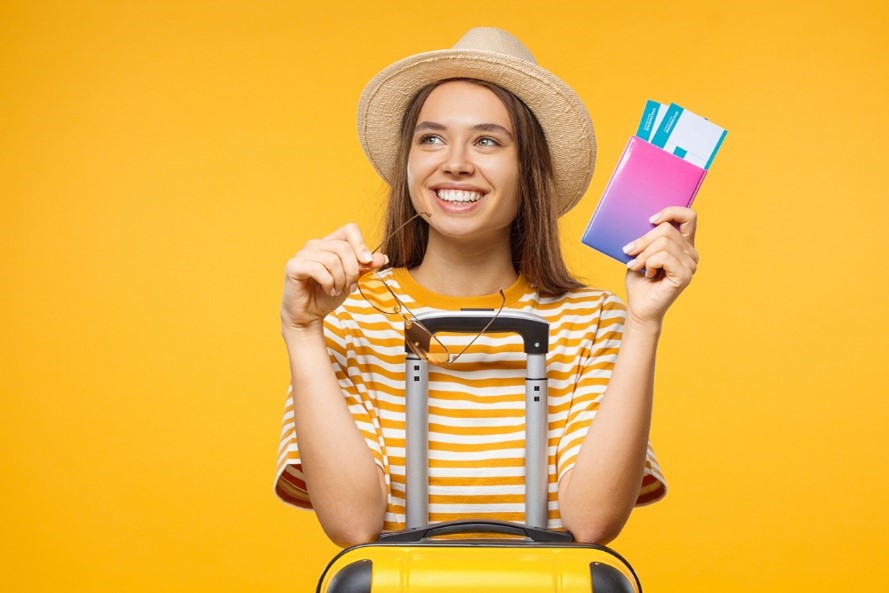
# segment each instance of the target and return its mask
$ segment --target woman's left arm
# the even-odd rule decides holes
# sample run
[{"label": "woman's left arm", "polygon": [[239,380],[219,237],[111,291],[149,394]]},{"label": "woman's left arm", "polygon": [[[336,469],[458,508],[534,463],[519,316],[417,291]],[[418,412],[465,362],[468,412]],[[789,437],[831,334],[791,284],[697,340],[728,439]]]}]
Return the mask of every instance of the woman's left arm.
[{"label": "woman's left arm", "polygon": [[655,214],[651,221],[659,226],[626,247],[625,251],[636,258],[627,265],[627,310],[621,345],[608,386],[573,467],[562,478],[559,485],[558,500],[563,526],[580,542],[608,543],[620,533],[634,507],[640,490],[647,452],[652,411],[655,358],[664,316],[669,307],[690,282],[697,267],[698,254],[693,244],[698,218],[692,209],[672,207]]}]

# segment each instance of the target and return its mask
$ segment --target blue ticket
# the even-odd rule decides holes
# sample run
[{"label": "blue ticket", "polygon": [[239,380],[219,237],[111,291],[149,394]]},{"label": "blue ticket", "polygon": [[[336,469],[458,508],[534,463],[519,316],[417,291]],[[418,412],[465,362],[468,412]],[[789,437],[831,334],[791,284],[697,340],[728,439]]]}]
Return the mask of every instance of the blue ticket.
[{"label": "blue ticket", "polygon": [[704,169],[708,169],[712,163],[725,138],[727,131],[706,119],[689,111],[674,103],[671,103],[650,140],[651,143],[671,153]]},{"label": "blue ticket", "polygon": [[652,100],[648,100],[644,109],[643,114],[638,127],[636,135],[643,140],[650,141],[652,136],[659,126],[667,110],[667,106],[661,103]]}]

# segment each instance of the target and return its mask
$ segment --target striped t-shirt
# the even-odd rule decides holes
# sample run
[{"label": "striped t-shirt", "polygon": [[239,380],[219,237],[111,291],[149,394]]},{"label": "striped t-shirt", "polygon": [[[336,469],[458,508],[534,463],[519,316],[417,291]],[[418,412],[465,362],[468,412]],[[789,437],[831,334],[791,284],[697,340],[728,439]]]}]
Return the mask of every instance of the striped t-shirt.
[{"label": "striped t-shirt", "polygon": [[[429,365],[429,522],[468,518],[523,522],[524,516],[524,450],[525,360],[521,337],[513,334],[487,334],[480,337],[457,361],[446,367]],[[558,480],[571,469],[609,381],[621,339],[625,308],[615,294],[586,287],[555,297],[542,296],[522,277],[505,291],[505,309],[533,312],[550,322],[550,346],[547,358],[548,398],[548,528],[561,529],[557,500]],[[389,494],[383,529],[397,530],[405,527],[405,477],[404,318],[378,312],[356,291],[324,321],[331,362],[352,415],[385,478]],[[467,298],[446,297],[419,286],[405,269],[393,269],[380,273],[414,314],[437,310],[458,310],[462,308],[498,308],[503,300],[499,294]],[[280,499],[303,508],[310,508],[293,421],[293,404],[288,394],[280,445],[275,488]],[[650,445],[637,506],[663,498],[667,488]],[[444,335],[441,339],[451,352],[459,352],[472,336]],[[379,281],[371,274],[363,276],[361,284]]]}]

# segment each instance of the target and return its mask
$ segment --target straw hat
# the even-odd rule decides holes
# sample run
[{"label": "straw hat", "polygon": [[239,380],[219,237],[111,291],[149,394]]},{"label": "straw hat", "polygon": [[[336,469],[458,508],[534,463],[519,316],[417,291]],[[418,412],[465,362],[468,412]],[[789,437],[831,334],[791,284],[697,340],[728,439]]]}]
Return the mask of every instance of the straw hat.
[{"label": "straw hat", "polygon": [[452,49],[431,51],[410,56],[391,65],[375,76],[364,89],[358,106],[358,132],[363,149],[374,167],[384,180],[391,183],[398,151],[401,120],[407,107],[418,91],[430,83],[451,78],[472,78],[492,83],[511,92],[524,102],[536,116],[544,131],[552,156],[556,188],[561,202],[559,214],[564,214],[582,198],[589,184],[594,168],[596,153],[595,135],[588,111],[574,91],[554,75],[538,66],[528,49],[517,39],[505,31],[495,28],[481,27],[469,30]]}]

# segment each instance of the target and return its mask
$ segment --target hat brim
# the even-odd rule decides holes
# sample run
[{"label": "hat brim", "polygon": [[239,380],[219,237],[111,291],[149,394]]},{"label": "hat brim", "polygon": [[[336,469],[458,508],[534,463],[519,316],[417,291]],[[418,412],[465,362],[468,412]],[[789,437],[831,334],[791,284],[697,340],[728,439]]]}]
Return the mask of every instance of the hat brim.
[{"label": "hat brim", "polygon": [[401,121],[406,108],[419,90],[431,83],[452,78],[472,78],[492,83],[511,92],[524,102],[535,115],[542,127],[552,156],[556,189],[560,203],[560,214],[567,212],[582,198],[589,185],[595,165],[596,147],[594,130],[588,111],[574,91],[554,75],[530,62],[504,54],[468,49],[450,49],[426,52],[403,59],[389,66],[372,79],[361,95],[358,110],[358,131],[362,147],[375,169],[387,183],[391,183],[398,154]]}]

